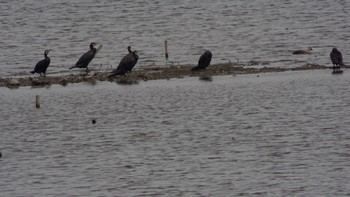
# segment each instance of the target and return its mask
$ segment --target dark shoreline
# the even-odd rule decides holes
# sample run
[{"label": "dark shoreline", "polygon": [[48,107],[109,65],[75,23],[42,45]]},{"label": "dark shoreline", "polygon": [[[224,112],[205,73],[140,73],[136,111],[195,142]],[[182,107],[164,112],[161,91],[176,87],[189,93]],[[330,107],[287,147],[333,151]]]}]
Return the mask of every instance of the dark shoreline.
[{"label": "dark shoreline", "polygon": [[58,76],[53,76],[39,77],[41,76],[32,77],[0,78],[0,87],[16,88],[22,86],[44,86],[56,84],[59,84],[64,86],[70,83],[74,83],[87,82],[94,83],[97,81],[112,81],[123,84],[131,84],[140,81],[177,78],[188,77],[199,77],[204,79],[208,79],[213,76],[230,75],[248,74],[291,71],[306,70],[310,70],[329,69],[329,67],[316,64],[308,64],[298,67],[291,68],[269,67],[244,67],[239,65],[225,64],[210,65],[207,70],[192,72],[190,66],[173,66],[166,68],[153,68],[133,71],[125,76],[108,77],[109,72],[96,72],[87,74],[83,74]]}]

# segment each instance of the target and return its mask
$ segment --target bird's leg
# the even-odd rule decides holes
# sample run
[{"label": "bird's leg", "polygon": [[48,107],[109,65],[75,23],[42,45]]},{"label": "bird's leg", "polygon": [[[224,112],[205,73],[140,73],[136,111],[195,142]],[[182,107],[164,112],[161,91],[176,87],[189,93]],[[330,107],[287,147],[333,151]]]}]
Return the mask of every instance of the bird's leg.
[{"label": "bird's leg", "polygon": [[43,76],[41,75],[43,74],[39,73],[41,77]]},{"label": "bird's leg", "polygon": [[125,73],[121,76],[125,79],[129,78],[128,77],[128,74],[126,73]]},{"label": "bird's leg", "polygon": [[87,66],[86,68],[86,73],[89,73],[90,71]]}]

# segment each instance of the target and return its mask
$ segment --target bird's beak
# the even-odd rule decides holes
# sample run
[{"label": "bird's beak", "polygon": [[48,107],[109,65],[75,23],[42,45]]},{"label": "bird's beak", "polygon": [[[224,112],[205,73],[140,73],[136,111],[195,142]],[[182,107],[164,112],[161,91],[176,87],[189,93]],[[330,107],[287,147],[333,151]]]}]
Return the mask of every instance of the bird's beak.
[{"label": "bird's beak", "polygon": [[[98,53],[101,49],[103,45],[99,43],[95,43],[94,48],[98,49],[97,50]],[[98,48],[95,47],[96,45],[97,47]]]}]

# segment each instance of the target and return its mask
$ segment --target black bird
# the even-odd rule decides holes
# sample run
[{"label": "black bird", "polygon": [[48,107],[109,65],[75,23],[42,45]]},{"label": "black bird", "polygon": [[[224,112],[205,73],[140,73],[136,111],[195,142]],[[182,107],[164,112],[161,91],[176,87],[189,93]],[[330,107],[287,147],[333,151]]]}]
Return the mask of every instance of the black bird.
[{"label": "black bird", "polygon": [[200,57],[198,63],[198,65],[190,70],[192,71],[196,71],[204,69],[206,69],[209,65],[211,61],[212,57],[212,53],[208,50],[206,50]]},{"label": "black bird", "polygon": [[78,68],[86,68],[86,72],[88,72],[89,71],[88,66],[89,64],[95,56],[97,51],[97,48],[94,47],[99,43],[92,42],[90,45],[90,50],[86,52],[86,53],[81,56],[75,65],[69,69]]},{"label": "black bird", "polygon": [[50,63],[50,58],[47,56],[51,49],[44,51],[44,55],[45,59],[39,61],[36,65],[33,71],[29,72],[33,74],[35,73],[39,73],[41,77],[43,72],[45,78],[46,72],[46,71]]},{"label": "black bird", "polygon": [[124,75],[128,72],[131,72],[133,68],[136,64],[139,58],[137,51],[132,51],[130,46],[128,46],[128,48],[129,54],[125,55],[120,62],[117,68],[113,70],[109,76],[109,77],[117,75]]},{"label": "black bird", "polygon": [[330,54],[330,58],[332,62],[333,66],[333,70],[335,71],[339,71],[340,70],[340,66],[344,66],[343,60],[342,53],[335,48],[333,48]]}]

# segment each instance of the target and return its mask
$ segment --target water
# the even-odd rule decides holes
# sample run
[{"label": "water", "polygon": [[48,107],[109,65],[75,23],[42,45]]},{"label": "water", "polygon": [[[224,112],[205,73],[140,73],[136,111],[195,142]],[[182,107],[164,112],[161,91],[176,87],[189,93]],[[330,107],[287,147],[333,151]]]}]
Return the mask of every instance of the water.
[{"label": "water", "polygon": [[[349,18],[350,2],[343,0],[310,0],[306,1],[276,0],[252,0],[248,2],[244,0],[227,1],[193,0],[170,1],[172,0],[153,1],[139,0],[135,1],[93,0],[75,0],[47,1],[29,0],[7,1],[2,0],[0,8],[0,34],[2,38],[0,42],[0,76],[26,75],[43,56],[44,50],[49,48],[54,49],[50,54],[52,61],[47,74],[66,74],[78,71],[67,71],[89,47],[89,43],[95,41],[105,45],[91,65],[92,69],[98,71],[109,71],[118,64],[121,59],[127,52],[127,46],[131,45],[135,49],[140,51],[140,60],[135,69],[145,68],[154,65],[165,66],[164,49],[164,38],[169,40],[170,61],[181,64],[196,64],[203,49],[210,49],[213,53],[212,63],[226,63],[229,59],[234,62],[239,61],[245,64],[254,61],[269,63],[269,66],[292,67],[302,65],[306,63],[330,64],[329,55],[332,47],[336,46],[343,53],[346,64],[350,52],[347,41],[350,35]],[[302,48],[313,47],[315,51],[314,55],[302,56],[292,56],[291,51]]]},{"label": "water", "polygon": [[[289,72],[252,75],[214,77],[212,82],[189,78],[141,82],[136,85],[120,85],[108,82],[100,82],[95,85],[87,84],[74,84],[64,87],[56,85],[46,88],[23,87],[14,90],[0,88],[1,117],[0,122],[0,150],[3,156],[0,160],[0,196],[268,196],[342,196],[349,195],[350,165],[349,124],[350,98],[348,88],[350,81],[349,71],[339,75],[331,75],[329,70],[317,71]],[[41,109],[35,109],[35,95],[41,95]],[[96,120],[96,124],[92,124],[92,120]]]}]

